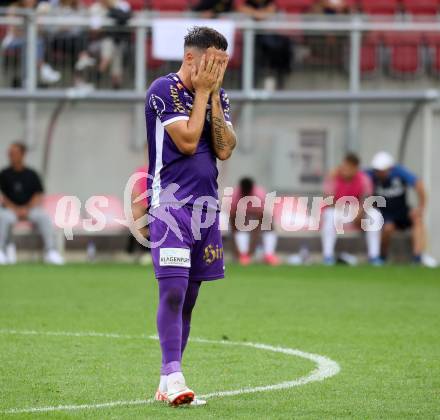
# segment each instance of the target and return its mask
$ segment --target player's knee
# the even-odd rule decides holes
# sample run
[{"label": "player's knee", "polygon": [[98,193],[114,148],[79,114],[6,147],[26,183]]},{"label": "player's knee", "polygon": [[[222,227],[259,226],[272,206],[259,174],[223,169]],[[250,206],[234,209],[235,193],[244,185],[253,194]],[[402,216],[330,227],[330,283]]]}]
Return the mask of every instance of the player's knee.
[{"label": "player's knee", "polygon": [[385,223],[383,227],[383,233],[386,234],[391,234],[395,231],[395,227],[394,224],[390,223]]},{"label": "player's knee", "polygon": [[184,293],[181,288],[176,287],[172,287],[166,292],[165,301],[166,305],[169,307],[171,311],[176,312],[180,311],[182,307],[184,299]]},{"label": "player's knee", "polygon": [[417,213],[411,213],[410,218],[413,225],[414,226],[419,226],[423,223],[423,219],[421,215]]},{"label": "player's knee", "polygon": [[11,225],[17,222],[17,219],[15,215],[12,211],[0,209],[0,221],[1,221],[3,225]]}]

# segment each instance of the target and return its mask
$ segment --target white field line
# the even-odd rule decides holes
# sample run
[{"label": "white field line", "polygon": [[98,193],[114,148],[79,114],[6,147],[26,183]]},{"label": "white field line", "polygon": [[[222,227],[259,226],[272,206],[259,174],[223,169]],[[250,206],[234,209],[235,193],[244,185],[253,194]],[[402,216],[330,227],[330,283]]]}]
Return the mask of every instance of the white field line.
[{"label": "white field line", "polygon": [[[311,382],[322,381],[339,373],[341,368],[338,363],[324,356],[295,349],[281,347],[258,343],[210,340],[199,338],[191,338],[190,341],[198,343],[248,347],[265,351],[285,354],[291,356],[301,357],[312,361],[318,366],[307,375],[293,380],[271,385],[263,386],[242,388],[234,390],[215,392],[198,396],[201,398],[207,399],[224,397],[286,389],[307,384]],[[130,406],[150,404],[155,401],[152,398],[147,400],[137,400],[115,401],[100,403],[73,405],[65,405],[41,407],[19,408],[14,408],[3,411],[0,411],[0,414],[11,414],[45,412],[58,411],[68,411],[88,409],[99,409],[124,406]],[[154,335],[149,336],[145,335],[131,335],[112,333],[86,332],[49,332],[29,330],[0,329],[0,334],[7,335],[61,336],[66,337],[95,337],[132,340],[135,339],[147,339],[156,340],[159,338]]]}]

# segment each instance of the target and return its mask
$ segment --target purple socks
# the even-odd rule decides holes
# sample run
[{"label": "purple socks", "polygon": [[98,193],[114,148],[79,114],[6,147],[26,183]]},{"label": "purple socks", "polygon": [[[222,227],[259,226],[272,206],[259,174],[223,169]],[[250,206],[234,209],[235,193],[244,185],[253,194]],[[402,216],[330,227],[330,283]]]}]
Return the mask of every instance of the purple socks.
[{"label": "purple socks", "polygon": [[191,315],[196,302],[201,284],[201,282],[190,281],[187,289],[184,303],[182,313],[182,330],[181,353],[182,358],[189,337],[190,331]]},{"label": "purple socks", "polygon": [[182,355],[188,340],[190,329],[191,314],[196,302],[201,282],[188,282],[187,277],[177,277],[163,278],[159,279],[159,304],[157,316],[157,325],[162,353],[162,364],[161,375],[168,375],[174,372],[181,371],[181,365]]}]

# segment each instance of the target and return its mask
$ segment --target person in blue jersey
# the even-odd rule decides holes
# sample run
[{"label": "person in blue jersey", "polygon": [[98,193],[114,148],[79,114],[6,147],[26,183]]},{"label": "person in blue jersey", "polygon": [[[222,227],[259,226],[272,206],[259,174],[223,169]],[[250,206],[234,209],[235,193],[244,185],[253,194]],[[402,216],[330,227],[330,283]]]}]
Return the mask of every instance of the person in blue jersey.
[{"label": "person in blue jersey", "polygon": [[[418,177],[402,165],[396,164],[393,157],[385,151],[381,151],[374,156],[371,164],[371,168],[366,172],[372,179],[374,190],[374,195],[383,196],[386,201],[386,206],[380,209],[384,218],[384,224],[382,232],[381,248],[382,256],[386,260],[391,239],[396,230],[404,230],[411,229],[412,235],[413,262],[418,263],[422,263],[422,259],[425,248],[426,241],[425,236],[424,215],[427,199],[424,184]],[[415,190],[417,197],[417,205],[412,209],[408,203],[407,195],[410,188]]]}]

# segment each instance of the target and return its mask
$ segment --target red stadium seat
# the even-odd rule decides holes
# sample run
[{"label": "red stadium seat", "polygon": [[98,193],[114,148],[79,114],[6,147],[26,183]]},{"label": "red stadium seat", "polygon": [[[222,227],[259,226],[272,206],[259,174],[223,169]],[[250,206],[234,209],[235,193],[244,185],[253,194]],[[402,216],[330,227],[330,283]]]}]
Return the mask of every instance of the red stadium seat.
[{"label": "red stadium seat", "polygon": [[436,15],[439,9],[439,0],[403,0],[403,6],[407,12],[416,15]]},{"label": "red stadium seat", "polygon": [[183,11],[188,10],[189,6],[189,4],[188,0],[151,0],[151,7],[153,10],[160,11]]},{"label": "red stadium seat", "polygon": [[428,61],[429,69],[430,73],[439,76],[440,74],[440,33],[427,33],[425,37],[428,48],[428,57],[429,55]]},{"label": "red stadium seat", "polygon": [[130,5],[133,11],[140,11],[146,9],[146,4],[145,0],[128,0],[128,2]]},{"label": "red stadium seat", "polygon": [[0,25],[0,42],[3,39],[7,32],[7,26],[3,25]]},{"label": "red stadium seat", "polygon": [[364,38],[362,42],[361,51],[361,61],[360,65],[362,74],[364,75],[368,74],[372,74],[378,71],[380,67],[379,47],[380,47],[380,33],[368,33]]},{"label": "red stadium seat", "polygon": [[421,63],[422,43],[422,35],[419,33],[401,33],[392,32],[384,34],[384,42],[389,54],[388,68],[391,74],[403,76],[410,76],[418,74],[423,68]]},{"label": "red stadium seat", "polygon": [[310,12],[312,8],[315,3],[315,0],[276,0],[277,7],[281,10],[287,13],[291,13],[295,14],[304,13]]},{"label": "red stadium seat", "polygon": [[397,13],[399,10],[399,0],[361,0],[361,7],[364,13],[368,14],[379,15],[391,15]]},{"label": "red stadium seat", "polygon": [[94,2],[95,4],[95,0],[81,0],[80,2],[81,6],[86,7],[84,8],[89,8]]}]

